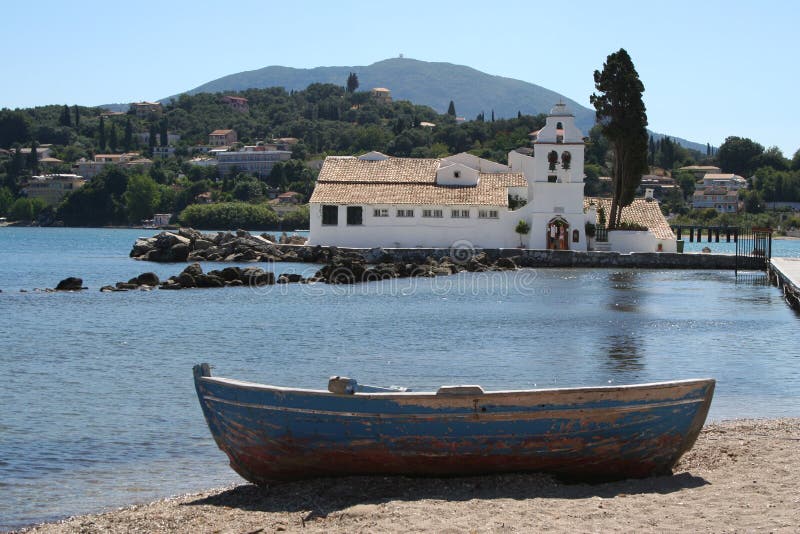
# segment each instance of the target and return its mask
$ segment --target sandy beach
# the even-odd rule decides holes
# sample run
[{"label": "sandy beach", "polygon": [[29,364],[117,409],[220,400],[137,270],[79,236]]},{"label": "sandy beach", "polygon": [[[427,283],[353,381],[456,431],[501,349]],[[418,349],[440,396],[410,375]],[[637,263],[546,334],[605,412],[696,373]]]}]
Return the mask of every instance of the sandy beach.
[{"label": "sandy beach", "polygon": [[246,484],[129,507],[101,514],[76,517],[57,523],[39,525],[28,530],[35,533],[164,532],[252,533],[259,532],[518,532],[549,531],[578,532],[634,531],[639,532],[687,531],[700,532],[798,532],[800,526],[800,419],[730,421],[706,425],[694,448],[681,459],[672,476],[597,484],[568,484],[537,473],[444,479],[421,479],[382,477],[357,477],[289,483],[263,489]]}]

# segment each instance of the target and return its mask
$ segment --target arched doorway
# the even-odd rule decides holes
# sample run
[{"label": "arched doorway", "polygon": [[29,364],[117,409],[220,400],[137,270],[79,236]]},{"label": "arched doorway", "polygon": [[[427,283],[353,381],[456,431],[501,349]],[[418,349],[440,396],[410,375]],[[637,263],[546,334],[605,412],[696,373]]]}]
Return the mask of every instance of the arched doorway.
[{"label": "arched doorway", "polygon": [[555,217],[548,222],[546,229],[546,241],[548,250],[569,250],[569,224],[563,217]]}]

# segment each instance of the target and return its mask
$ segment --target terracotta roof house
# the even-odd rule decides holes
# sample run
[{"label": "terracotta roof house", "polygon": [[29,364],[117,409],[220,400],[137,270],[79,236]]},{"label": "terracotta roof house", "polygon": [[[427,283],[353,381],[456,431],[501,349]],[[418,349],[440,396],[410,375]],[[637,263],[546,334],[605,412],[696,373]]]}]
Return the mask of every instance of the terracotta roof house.
[{"label": "terracotta roof house", "polygon": [[209,135],[209,145],[214,146],[229,146],[237,142],[237,135],[234,129],[219,129],[212,131]]}]

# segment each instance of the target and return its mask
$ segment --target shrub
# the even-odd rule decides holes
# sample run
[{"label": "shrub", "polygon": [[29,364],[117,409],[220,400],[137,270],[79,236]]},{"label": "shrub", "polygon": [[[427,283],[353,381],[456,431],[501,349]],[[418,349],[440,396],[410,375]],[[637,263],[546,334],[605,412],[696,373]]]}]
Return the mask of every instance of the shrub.
[{"label": "shrub", "polygon": [[200,229],[218,229],[222,230],[243,228],[256,230],[261,229],[274,229],[278,227],[278,216],[269,206],[262,204],[252,204],[240,202],[226,202],[214,204],[194,204],[189,206],[182,211],[178,219],[182,225]]}]

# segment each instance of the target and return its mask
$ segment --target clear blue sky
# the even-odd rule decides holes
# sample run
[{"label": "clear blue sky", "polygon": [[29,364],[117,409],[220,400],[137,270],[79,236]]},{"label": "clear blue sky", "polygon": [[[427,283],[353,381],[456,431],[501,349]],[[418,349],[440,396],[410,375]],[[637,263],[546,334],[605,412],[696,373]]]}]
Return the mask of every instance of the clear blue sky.
[{"label": "clear blue sky", "polygon": [[396,56],[466,65],[488,73],[520,79],[552,89],[589,106],[589,96],[594,90],[592,71],[600,69],[606,56],[622,47],[630,53],[646,89],[644,97],[651,130],[718,145],[729,135],[747,136],[767,147],[777,145],[789,158],[800,147],[797,56],[800,46],[800,2],[793,0],[730,1],[706,0],[659,2],[638,1],[478,2],[467,1],[339,2],[286,2],[244,1],[221,3],[176,0],[121,2],[40,0],[36,5],[14,2],[2,7],[0,41],[3,53],[0,107],[16,108],[48,104],[90,105],[160,99],[228,74],[274,65],[304,68],[319,66],[359,66]]}]

